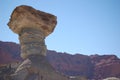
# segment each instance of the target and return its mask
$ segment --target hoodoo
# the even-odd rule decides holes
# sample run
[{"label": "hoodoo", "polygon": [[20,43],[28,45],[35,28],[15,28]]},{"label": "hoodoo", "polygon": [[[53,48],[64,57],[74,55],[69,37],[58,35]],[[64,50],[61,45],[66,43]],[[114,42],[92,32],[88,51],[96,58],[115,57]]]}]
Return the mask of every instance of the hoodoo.
[{"label": "hoodoo", "polygon": [[21,56],[24,60],[19,66],[15,72],[16,73],[12,75],[12,78],[15,80],[68,80],[68,77],[64,76],[66,75],[61,74],[53,69],[53,68],[49,63],[46,58],[46,53],[47,49],[45,43],[45,38],[54,31],[54,29],[57,23],[56,16],[53,15],[48,13],[37,10],[29,6],[21,5],[23,6],[20,6],[16,7],[11,16],[11,18],[8,24],[8,25],[11,30],[19,35],[19,37],[21,48]]}]

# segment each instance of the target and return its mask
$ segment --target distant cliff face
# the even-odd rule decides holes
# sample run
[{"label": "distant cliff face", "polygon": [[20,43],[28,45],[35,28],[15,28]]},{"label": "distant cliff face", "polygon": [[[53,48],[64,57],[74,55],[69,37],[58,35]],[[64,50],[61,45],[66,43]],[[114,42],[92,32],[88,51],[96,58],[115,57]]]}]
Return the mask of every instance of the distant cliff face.
[{"label": "distant cliff face", "polygon": [[80,54],[72,55],[65,53],[58,53],[54,51],[48,51],[48,56],[47,57],[49,61],[55,69],[61,72],[62,73],[67,74],[65,75],[76,76],[80,76],[78,75],[84,76],[88,76],[86,77],[91,78],[92,75],[93,77],[93,71],[94,67],[92,63],[91,64],[91,60],[89,56],[82,55]]},{"label": "distant cliff face", "polygon": [[19,57],[20,51],[20,46],[18,44],[10,42],[4,42],[0,41],[0,64],[9,64],[7,63],[15,62],[21,60],[20,55]]},{"label": "distant cliff face", "polygon": [[[86,77],[91,78],[96,79],[96,80],[105,78],[110,77],[116,77],[120,78],[120,59],[118,58],[114,55],[105,55],[99,56],[101,55],[96,55],[88,56],[79,54],[73,55],[72,55],[65,53],[59,53],[55,51],[52,51],[48,50],[47,54],[47,58],[48,60],[55,69],[64,74],[72,76],[88,76]],[[20,55],[20,48],[19,44],[17,44],[10,42],[4,42],[0,41],[0,64],[7,64],[9,63],[18,61],[22,60],[19,55]]]},{"label": "distant cliff face", "polygon": [[120,78],[120,59],[116,58],[118,57],[114,55],[101,55],[103,56],[95,55],[97,56],[93,55],[95,56],[91,56],[92,63],[93,63],[95,67],[94,68],[94,79],[99,79],[97,78],[102,79],[108,77],[116,77]]}]

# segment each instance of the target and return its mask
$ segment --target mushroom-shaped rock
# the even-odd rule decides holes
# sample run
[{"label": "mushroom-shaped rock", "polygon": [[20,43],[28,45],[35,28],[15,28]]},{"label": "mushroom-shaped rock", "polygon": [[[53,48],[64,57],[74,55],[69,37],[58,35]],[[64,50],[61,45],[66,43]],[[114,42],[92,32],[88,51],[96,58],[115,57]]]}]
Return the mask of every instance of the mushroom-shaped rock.
[{"label": "mushroom-shaped rock", "polygon": [[53,15],[48,13],[37,10],[36,10],[33,8],[29,6],[21,5],[23,6],[20,6],[16,7],[11,16],[10,23],[9,21],[8,25],[13,31],[14,32],[18,34],[21,34],[21,31],[26,28],[30,28],[39,30],[43,32],[45,36],[47,36],[51,33],[52,33],[55,27],[57,22],[56,20],[56,16]]},{"label": "mushroom-shaped rock", "polygon": [[12,31],[18,34],[19,34],[19,38],[21,46],[21,57],[24,59],[29,57],[27,56],[34,55],[41,55],[46,56],[46,49],[47,51],[46,47],[45,42],[44,40],[46,36],[47,36],[54,31],[54,29],[57,23],[56,18],[57,17],[53,15],[48,13],[37,10],[29,6],[21,5],[23,6],[20,6],[16,7],[11,16],[11,18],[8,24],[8,25]]},{"label": "mushroom-shaped rock", "polygon": [[17,69],[15,73],[15,74],[12,75],[13,80],[69,80],[67,79],[69,78],[64,75],[62,75],[54,70],[47,60],[46,57],[46,51],[47,49],[45,43],[45,37],[52,33],[56,25],[57,21],[55,16],[48,13],[47,13],[33,9],[32,7],[26,6],[18,6],[13,12],[11,16],[10,22],[8,24],[12,31],[18,34],[19,34],[19,38],[21,46],[21,56],[24,60],[21,64]]}]

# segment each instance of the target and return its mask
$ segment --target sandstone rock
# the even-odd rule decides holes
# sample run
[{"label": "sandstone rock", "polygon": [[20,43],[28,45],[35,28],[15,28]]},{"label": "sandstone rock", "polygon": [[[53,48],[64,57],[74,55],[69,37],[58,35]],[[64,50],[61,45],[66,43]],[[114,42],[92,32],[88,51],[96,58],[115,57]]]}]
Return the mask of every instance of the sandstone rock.
[{"label": "sandstone rock", "polygon": [[57,22],[56,20],[56,16],[55,16],[51,14],[47,13],[37,10],[36,10],[33,8],[29,6],[21,5],[23,6],[20,6],[16,7],[11,16],[11,18],[8,24],[8,25],[11,29],[14,32],[18,34],[19,34],[19,36],[21,47],[21,57],[25,59],[26,58],[30,55],[34,54],[35,55],[42,55],[46,56],[46,46],[44,41],[45,37],[49,35],[51,33],[52,33],[55,27]]},{"label": "sandstone rock", "polygon": [[16,74],[11,75],[14,80],[68,80],[68,77],[65,76],[60,74],[61,73],[56,72],[49,63],[46,58],[46,51],[47,49],[45,43],[45,37],[52,33],[55,27],[57,20],[56,22],[56,17],[50,14],[40,11],[36,10],[31,7],[27,6],[18,6],[13,12],[11,16],[10,22],[8,24],[12,31],[18,34],[19,34],[19,36],[21,47],[21,56],[24,60],[21,65],[20,64],[15,73]]},{"label": "sandstone rock", "polygon": [[53,15],[48,13],[37,10],[36,10],[33,8],[29,6],[24,5],[16,7],[11,16],[10,22],[8,24],[10,27],[15,33],[20,34],[21,32],[24,28],[28,28],[37,29],[43,32],[45,36],[47,36],[51,33],[52,33],[57,23],[56,18],[57,17]]},{"label": "sandstone rock", "polygon": [[54,51],[48,51],[48,53],[47,57],[49,61],[55,69],[62,73],[63,73],[70,76],[86,76],[88,78],[92,78],[94,71],[93,72],[94,67],[92,63],[91,62],[91,61],[90,57],[85,55],[79,54],[72,55],[65,53],[58,53]]},{"label": "sandstone rock", "polygon": [[45,40],[44,42],[45,37],[42,32],[40,32],[39,30],[31,29],[27,29],[29,28],[25,29],[21,32],[23,33],[19,36],[19,38],[21,46],[21,56],[22,58],[26,58],[30,55],[34,55],[32,54],[37,55],[42,55],[46,56],[46,52],[47,48],[46,50]]},{"label": "sandstone rock", "polygon": [[[91,75],[93,71],[94,75],[90,77],[93,79],[95,78],[95,80],[101,80],[105,78],[114,76],[115,77],[120,78],[120,68],[118,67],[120,67],[119,63],[120,65],[120,60],[117,56],[113,55],[94,55],[90,56],[82,55],[72,55],[68,53],[64,53],[48,50],[47,54],[47,58],[50,63],[56,71],[58,71],[66,75],[70,76],[72,76],[70,75],[75,76],[81,75],[81,72],[82,74],[84,70],[84,75],[87,77]],[[14,65],[16,64],[12,64],[17,61],[21,61],[20,57],[19,53],[20,55],[20,50],[19,45],[12,42],[4,42],[0,41],[0,65],[7,64],[13,63],[11,64]],[[92,66],[90,69],[90,65],[91,67],[92,65],[94,70],[92,70]],[[2,79],[0,76],[0,80],[3,80],[5,79]],[[88,62],[92,62],[94,64],[92,64]],[[85,67],[79,67],[81,66],[87,66]],[[72,75],[73,73],[74,71],[74,75],[73,75]],[[89,73],[89,74],[85,74],[88,73]],[[100,77],[101,74],[101,79]],[[89,59],[90,58],[92,59]],[[68,66],[70,67],[67,67]],[[79,68],[76,68],[77,67]]]},{"label": "sandstone rock", "polygon": [[95,67],[94,65],[94,76],[93,74],[94,77],[92,78],[97,79],[103,79],[109,77],[115,77],[120,78],[120,68],[119,70],[120,64],[120,59],[118,58],[114,55],[104,55],[100,56],[98,55],[96,56],[92,56],[92,59],[91,57],[93,64],[94,62]]},{"label": "sandstone rock", "polygon": [[15,76],[13,76],[15,80],[67,80],[70,78],[66,76],[61,74],[55,70],[53,68],[48,62],[45,58],[44,56],[33,56],[35,55],[31,56],[30,55],[29,59],[27,59],[19,66],[14,75]]}]

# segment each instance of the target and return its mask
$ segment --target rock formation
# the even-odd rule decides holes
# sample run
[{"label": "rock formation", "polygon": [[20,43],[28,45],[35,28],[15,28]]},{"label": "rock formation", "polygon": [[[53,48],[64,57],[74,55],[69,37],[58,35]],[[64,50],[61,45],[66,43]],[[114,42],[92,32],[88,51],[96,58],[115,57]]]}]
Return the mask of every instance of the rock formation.
[{"label": "rock formation", "polygon": [[24,60],[21,65],[20,64],[15,73],[15,74],[12,75],[14,80],[68,80],[68,78],[66,76],[62,75],[54,70],[47,60],[46,57],[46,50],[45,40],[44,40],[46,36],[47,36],[51,33],[52,33],[55,27],[57,22],[56,20],[56,16],[55,16],[51,14],[40,11],[33,8],[29,6],[22,5],[17,7],[16,8],[13,12],[11,16],[10,22],[8,24],[11,30],[19,35],[19,38],[21,46],[21,56]]},{"label": "rock formation", "polygon": [[10,23],[9,21],[8,25],[12,31],[18,34],[19,36],[21,47],[21,56],[22,58],[26,58],[30,55],[32,54],[41,55],[45,56],[46,54],[46,46],[44,41],[45,37],[49,35],[51,33],[52,33],[55,27],[57,22],[56,20],[56,16],[40,11],[36,10],[31,7],[27,6],[20,6],[16,8],[13,12],[11,16]]},{"label": "rock formation", "polygon": [[[47,53],[47,58],[49,62],[53,67],[55,69],[61,73],[62,73],[69,76],[81,76],[83,75],[89,78],[90,77],[92,79],[97,80],[101,80],[109,77],[113,77],[120,78],[120,58],[114,55],[92,55],[90,56],[79,54],[72,55],[68,53],[57,52],[55,51],[48,50]],[[7,65],[11,64],[13,65],[12,68],[16,69],[16,67],[18,63],[18,61],[20,62],[22,61],[20,57],[20,49],[18,44],[11,42],[6,42],[0,41],[0,69],[2,65],[3,68],[3,65],[7,64]],[[4,71],[0,70],[1,71],[0,76],[0,80],[7,80],[2,78],[5,77],[1,75],[5,75],[6,77],[6,70],[9,72],[8,69],[8,66],[7,69],[3,69],[3,70]],[[10,72],[11,74],[11,69]],[[17,64],[16,62],[17,60]],[[91,75],[92,74],[94,75]]]},{"label": "rock formation", "polygon": [[109,77],[115,77],[120,78],[120,67],[119,69],[120,65],[120,59],[118,58],[116,57],[118,56],[112,55],[100,55],[102,56],[98,55],[95,55],[91,56],[92,63],[94,64],[94,76],[93,74],[94,77],[93,78],[97,80],[98,79],[102,80],[103,79]]}]

